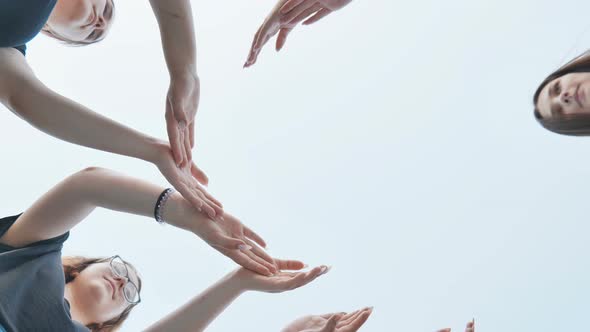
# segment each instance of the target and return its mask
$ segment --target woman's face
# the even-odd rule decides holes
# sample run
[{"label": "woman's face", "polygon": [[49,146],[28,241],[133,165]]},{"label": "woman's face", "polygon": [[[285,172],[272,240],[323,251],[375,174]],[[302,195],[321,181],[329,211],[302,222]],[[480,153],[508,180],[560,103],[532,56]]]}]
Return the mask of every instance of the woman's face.
[{"label": "woman's face", "polygon": [[562,115],[579,114],[590,114],[590,73],[583,72],[581,73],[573,73],[567,74],[555,79],[549,83],[542,89],[537,102],[537,107],[542,117],[546,119]]},{"label": "woman's face", "polygon": [[103,35],[110,26],[113,13],[113,4],[112,0],[58,0],[56,5],[51,14],[47,23],[53,32],[67,39],[74,41],[94,41]]},{"label": "woman's face", "polygon": [[[110,261],[90,265],[77,275],[73,281],[68,284],[71,290],[76,293],[76,300],[77,310],[83,312],[87,319],[92,322],[105,322],[119,316],[129,305],[124,296],[124,287],[128,280],[115,275],[110,268]],[[139,285],[137,273],[131,266],[127,265],[129,278],[135,285]]]}]

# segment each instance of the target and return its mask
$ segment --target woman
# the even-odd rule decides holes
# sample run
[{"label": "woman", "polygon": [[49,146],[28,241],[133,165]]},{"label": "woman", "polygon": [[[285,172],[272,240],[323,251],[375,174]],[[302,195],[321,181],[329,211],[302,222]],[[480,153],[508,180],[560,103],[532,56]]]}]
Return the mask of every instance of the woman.
[{"label": "woman", "polygon": [[[220,222],[213,222],[193,208],[182,196],[154,185],[104,169],[89,168],[70,176],[54,187],[20,215],[0,219],[0,325],[9,332],[45,330],[54,331],[109,331],[120,324],[134,306],[140,302],[141,281],[135,268],[117,256],[106,259],[72,258],[61,258],[61,249],[71,229],[98,207],[147,216],[155,215],[157,220],[192,232],[220,252],[248,269],[238,270],[226,278],[224,296],[235,296],[246,290],[282,291],[302,286],[328,270],[324,265],[308,272],[286,273],[280,270],[298,270],[304,267],[303,262],[274,260],[260,247],[266,245],[262,238],[229,214]],[[194,300],[152,327],[152,331],[191,330],[203,328],[222,307],[215,301],[211,302],[211,296]]]},{"label": "woman", "polygon": [[194,143],[194,120],[199,100],[199,81],[196,72],[196,51],[191,10],[189,0],[150,0],[151,4],[159,24],[166,61],[170,75],[170,86],[166,103],[166,117],[171,149],[162,149],[157,140],[103,117],[49,89],[36,77],[25,60],[26,44],[42,30],[45,34],[69,44],[85,45],[97,42],[103,39],[111,26],[114,15],[114,0],[0,0],[0,21],[2,25],[0,32],[0,101],[18,116],[44,132],[65,141],[105,151],[142,159],[154,163],[170,183],[188,200],[196,207],[201,209],[212,218],[221,218],[223,211],[220,203],[205,191],[199,183],[207,185],[208,180],[205,174],[192,163],[190,151]]},{"label": "woman", "polygon": [[535,107],[534,114],[536,118],[542,126],[551,131],[560,134],[578,136],[590,136],[590,52],[586,52],[572,60],[548,76],[540,85],[535,92],[533,102]]}]

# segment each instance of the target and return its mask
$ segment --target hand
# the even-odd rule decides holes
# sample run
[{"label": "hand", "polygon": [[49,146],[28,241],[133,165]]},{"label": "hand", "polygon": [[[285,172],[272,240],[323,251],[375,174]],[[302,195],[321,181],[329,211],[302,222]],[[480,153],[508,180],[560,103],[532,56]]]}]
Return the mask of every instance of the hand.
[{"label": "hand", "polygon": [[298,288],[311,282],[320,276],[327,273],[330,269],[326,266],[318,266],[306,272],[285,272],[285,270],[302,270],[305,266],[301,261],[274,259],[275,265],[278,270],[274,275],[266,276],[254,273],[246,269],[239,269],[234,272],[232,276],[245,290],[250,290],[274,293],[278,293]]},{"label": "hand", "polygon": [[357,331],[364,324],[371,314],[373,309],[371,308],[366,308],[349,313],[336,313],[321,315],[312,315],[303,317],[296,320],[283,329],[282,332],[352,332]]},{"label": "hand", "polygon": [[206,213],[211,219],[223,217],[222,204],[210,195],[200,184],[208,184],[208,179],[204,172],[201,170],[192,162],[186,165],[181,168],[177,166],[174,160],[169,146],[163,144],[158,147],[159,150],[156,165],[160,171],[171,185],[193,206],[200,212]]},{"label": "hand", "polygon": [[170,145],[171,146],[176,164],[182,167],[188,165],[192,160],[192,153],[191,151],[194,146],[194,120],[199,103],[200,95],[200,82],[196,73],[186,72],[172,75],[166,101],[166,111],[165,116]]},{"label": "hand", "polygon": [[225,213],[223,218],[215,222],[202,222],[195,225],[193,232],[205,241],[211,246],[240,265],[247,269],[263,275],[270,276],[278,272],[273,259],[260,247],[266,247],[265,241],[257,234],[249,228],[241,223],[238,219],[227,213]]},{"label": "hand", "polygon": [[307,18],[302,24],[307,25],[314,23],[318,21],[332,12],[341,8],[348,4],[353,0],[280,0],[272,10],[258,30],[254,38],[249,55],[244,67],[248,67],[254,64],[260,51],[267,41],[278,32],[279,34],[276,41],[276,50],[279,51],[284,46],[287,36],[297,24]]},{"label": "hand", "polygon": [[[467,323],[466,327],[465,332],[475,332],[474,318],[473,320]],[[451,332],[451,328],[447,328],[436,331],[438,332]]]}]

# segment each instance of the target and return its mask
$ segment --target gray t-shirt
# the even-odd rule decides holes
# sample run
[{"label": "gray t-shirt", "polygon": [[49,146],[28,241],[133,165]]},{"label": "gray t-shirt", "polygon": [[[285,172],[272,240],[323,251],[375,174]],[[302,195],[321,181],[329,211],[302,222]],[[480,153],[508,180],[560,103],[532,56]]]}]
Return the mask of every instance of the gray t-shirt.
[{"label": "gray t-shirt", "polygon": [[[63,244],[69,236],[69,232],[57,237],[41,241],[19,248],[13,247],[0,243],[0,324],[7,332],[34,331],[86,332],[91,331],[82,324],[71,319],[69,304],[64,298],[65,279],[61,261],[61,251]],[[11,227],[20,215],[0,219],[0,238]]]}]

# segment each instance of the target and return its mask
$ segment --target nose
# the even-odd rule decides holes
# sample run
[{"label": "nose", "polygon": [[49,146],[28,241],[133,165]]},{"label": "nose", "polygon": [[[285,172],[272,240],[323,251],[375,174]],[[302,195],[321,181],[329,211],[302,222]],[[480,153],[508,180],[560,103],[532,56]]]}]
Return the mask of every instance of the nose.
[{"label": "nose", "polygon": [[125,285],[128,281],[128,279],[124,277],[115,276],[115,280],[118,287],[124,287]]},{"label": "nose", "polygon": [[94,23],[94,27],[100,29],[104,29],[106,26],[106,21],[103,16],[99,16],[95,24]]},{"label": "nose", "polygon": [[572,93],[571,93],[568,91],[564,91],[561,95],[561,102],[565,104],[570,104],[572,101]]}]

